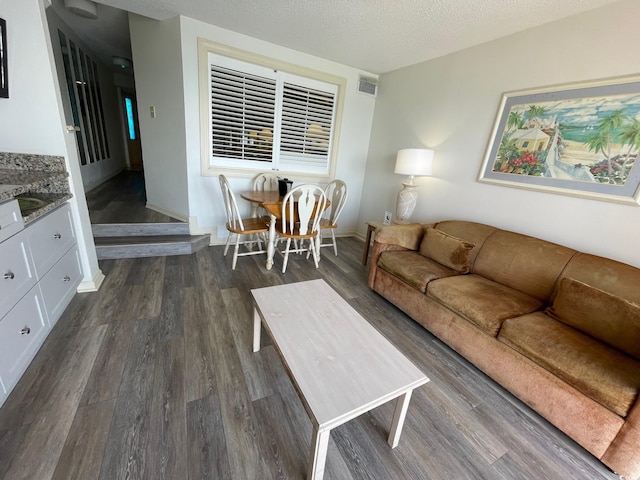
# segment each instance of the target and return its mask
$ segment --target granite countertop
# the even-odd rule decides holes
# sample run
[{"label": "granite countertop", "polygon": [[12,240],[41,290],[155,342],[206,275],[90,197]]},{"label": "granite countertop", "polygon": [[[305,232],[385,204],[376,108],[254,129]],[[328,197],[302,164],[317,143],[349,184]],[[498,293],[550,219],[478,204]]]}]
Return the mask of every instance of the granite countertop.
[{"label": "granite countertop", "polygon": [[57,207],[72,197],[70,190],[63,157],[7,153],[0,152],[0,202],[16,198],[19,203],[23,218],[25,223],[32,221]]}]

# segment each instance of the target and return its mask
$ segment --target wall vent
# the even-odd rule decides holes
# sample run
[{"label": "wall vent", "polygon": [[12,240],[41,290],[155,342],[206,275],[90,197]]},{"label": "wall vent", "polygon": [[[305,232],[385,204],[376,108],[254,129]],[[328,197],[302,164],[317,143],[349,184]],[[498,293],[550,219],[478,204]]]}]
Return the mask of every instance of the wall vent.
[{"label": "wall vent", "polygon": [[358,92],[361,93],[373,96],[376,96],[378,84],[376,79],[365,77],[360,77],[358,83]]}]

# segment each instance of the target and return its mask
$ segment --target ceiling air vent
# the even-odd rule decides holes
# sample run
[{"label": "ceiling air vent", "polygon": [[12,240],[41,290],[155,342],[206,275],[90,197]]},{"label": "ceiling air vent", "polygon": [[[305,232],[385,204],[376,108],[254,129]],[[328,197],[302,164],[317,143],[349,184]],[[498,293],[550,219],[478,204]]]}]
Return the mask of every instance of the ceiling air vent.
[{"label": "ceiling air vent", "polygon": [[358,92],[361,93],[376,97],[377,87],[377,80],[372,78],[360,77],[358,84]]}]

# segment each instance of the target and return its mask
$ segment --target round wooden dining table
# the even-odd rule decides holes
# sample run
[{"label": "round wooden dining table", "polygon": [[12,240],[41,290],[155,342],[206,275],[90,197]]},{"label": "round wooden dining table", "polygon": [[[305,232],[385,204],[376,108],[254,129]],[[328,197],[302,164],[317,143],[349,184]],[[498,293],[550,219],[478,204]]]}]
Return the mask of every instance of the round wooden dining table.
[{"label": "round wooden dining table", "polygon": [[[240,193],[240,197],[250,202],[258,204],[264,208],[270,214],[269,232],[267,246],[267,254],[266,269],[271,271],[273,264],[273,260],[275,251],[276,231],[276,220],[282,216],[282,208],[284,197],[279,195],[279,191],[244,191]],[[328,198],[325,207],[328,208],[330,204]]]}]

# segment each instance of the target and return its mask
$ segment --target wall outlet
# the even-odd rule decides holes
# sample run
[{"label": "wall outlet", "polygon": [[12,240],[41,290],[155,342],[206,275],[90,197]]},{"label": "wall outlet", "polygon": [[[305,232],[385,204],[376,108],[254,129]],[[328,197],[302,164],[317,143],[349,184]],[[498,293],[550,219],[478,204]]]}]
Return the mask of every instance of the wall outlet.
[{"label": "wall outlet", "polygon": [[384,223],[386,225],[390,225],[392,217],[392,212],[388,211],[385,211],[383,224]]}]

